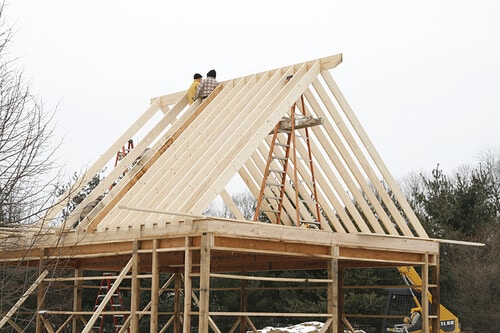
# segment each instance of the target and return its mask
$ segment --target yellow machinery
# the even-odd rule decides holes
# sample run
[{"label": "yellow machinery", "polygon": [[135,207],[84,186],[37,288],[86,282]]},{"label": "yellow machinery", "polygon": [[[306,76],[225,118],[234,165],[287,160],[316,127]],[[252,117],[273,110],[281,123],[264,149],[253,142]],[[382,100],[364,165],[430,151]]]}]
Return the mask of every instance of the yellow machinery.
[{"label": "yellow machinery", "polygon": [[[421,292],[421,289],[414,286],[421,286],[422,282],[421,278],[413,266],[403,266],[398,268],[398,270],[402,276],[407,286],[409,285],[413,300],[416,306],[412,308],[410,316],[404,319],[404,323],[395,325],[394,327],[387,328],[387,332],[400,333],[422,333],[422,325],[421,321],[422,317],[422,307],[419,298],[416,294]],[[460,333],[459,319],[444,306],[440,303],[440,333]],[[429,292],[428,299],[431,304],[432,302],[432,296]]]}]

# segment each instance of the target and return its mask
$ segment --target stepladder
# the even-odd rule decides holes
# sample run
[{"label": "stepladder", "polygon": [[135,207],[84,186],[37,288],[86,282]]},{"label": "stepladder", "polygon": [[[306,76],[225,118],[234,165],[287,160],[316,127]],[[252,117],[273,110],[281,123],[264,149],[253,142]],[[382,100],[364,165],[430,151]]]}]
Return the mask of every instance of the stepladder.
[{"label": "stepladder", "polygon": [[[110,298],[93,327],[94,331],[99,333],[110,332],[118,333],[119,332],[126,332],[130,333],[130,329],[128,327],[124,330],[122,330],[127,318],[126,312],[124,310],[122,293],[119,286],[113,293]],[[94,312],[99,307],[104,300],[108,292],[114,284],[115,280],[112,273],[103,273],[103,277],[100,284],[94,307]]]}]

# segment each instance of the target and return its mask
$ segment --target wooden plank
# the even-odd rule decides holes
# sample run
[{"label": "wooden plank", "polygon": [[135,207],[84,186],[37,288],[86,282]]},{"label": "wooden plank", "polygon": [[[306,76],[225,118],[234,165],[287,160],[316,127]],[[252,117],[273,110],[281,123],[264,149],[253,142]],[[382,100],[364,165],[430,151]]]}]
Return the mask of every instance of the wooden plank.
[{"label": "wooden plank", "polygon": [[207,234],[203,234],[201,238],[200,261],[200,275],[199,305],[199,332],[208,332],[209,328],[209,323],[208,323],[210,308],[209,298],[210,286],[210,264],[212,236]]},{"label": "wooden plank", "polygon": [[[381,220],[389,234],[398,234],[392,222],[382,206],[379,202],[379,197],[385,199],[384,204],[389,210],[394,219],[402,218],[381,182],[375,174],[365,157],[355,139],[334,106],[332,101],[328,99],[328,95],[318,80],[313,82],[313,86],[321,97],[333,119],[333,121],[347,143],[353,156],[348,152],[347,148],[343,145],[335,137],[337,132],[333,132],[333,125],[328,132],[333,136],[333,142],[337,142],[336,146],[339,150],[344,160],[361,188],[368,201],[363,207],[364,214],[368,216],[371,224],[375,231],[382,233],[386,233],[381,230],[378,219]],[[354,159],[355,158],[371,182],[367,184],[366,177],[358,167]],[[358,203],[365,202],[365,198],[362,197],[357,199]],[[373,216],[373,208],[378,218]],[[377,192],[374,194],[373,186]],[[380,195],[377,198],[376,194]]]},{"label": "wooden plank", "polygon": [[221,191],[220,195],[224,202],[230,210],[233,215],[234,215],[236,219],[242,220],[246,220],[246,218],[245,218],[236,204],[233,200],[229,193],[227,192],[225,188]]},{"label": "wooden plank", "polygon": [[[44,309],[46,308],[46,300],[45,298],[47,290],[47,284],[43,280],[38,284],[37,297],[37,310]],[[42,270],[45,270],[46,260],[49,257],[47,256],[48,250],[45,248],[40,248],[39,253],[39,260],[38,262],[39,272],[42,272]],[[42,333],[43,330],[42,323],[43,325],[41,316],[37,315],[36,318],[36,324],[35,322],[36,327],[35,332],[38,333]]]},{"label": "wooden plank", "polygon": [[[314,64],[318,60],[320,63],[320,71],[323,71],[332,69],[339,65],[342,61],[342,54],[336,54],[330,56],[324,57],[306,62],[310,65]],[[159,100],[161,104],[165,104],[169,105],[172,104],[182,97],[185,94],[187,97],[187,90],[179,92],[172,93],[151,98],[149,103],[153,103],[157,100]],[[273,71],[282,71],[283,68],[277,68],[272,70],[266,70],[266,71],[237,78],[232,79],[235,80],[247,80],[251,77],[255,76],[259,77],[267,75],[268,72]],[[228,81],[223,81],[222,84],[224,84]],[[295,64],[296,66],[301,64]]]},{"label": "wooden plank", "polygon": [[405,213],[415,231],[417,236],[424,238],[429,238],[419,221],[391,174],[366,133],[351,108],[344,96],[328,71],[322,71],[322,76],[339,103],[348,119],[363,143],[368,152],[380,171],[396,199]]},{"label": "wooden plank", "polygon": [[[83,268],[77,268],[74,272],[74,276],[73,299],[73,312],[77,312],[82,310],[83,298],[82,294],[83,288],[83,282],[81,278],[83,278]],[[72,316],[72,333],[77,333],[77,327],[78,319],[76,316]]]},{"label": "wooden plank", "polygon": [[[178,104],[170,112],[159,120],[153,127],[120,162],[96,187],[78,206],[75,210],[68,218],[64,227],[69,228],[77,222],[80,216],[82,209],[90,202],[96,199],[100,195],[108,191],[111,186],[115,190],[104,197],[94,210],[85,220],[80,222],[78,229],[83,229],[98,212],[103,207],[113,198],[114,194],[128,182],[134,176],[137,169],[148,160],[149,156],[153,156],[157,150],[156,146],[151,149],[149,147],[168,126],[175,122],[176,118],[183,109],[184,104]],[[113,186],[114,182],[128,170],[130,165],[139,159],[135,168],[123,176],[122,180]]]},{"label": "wooden plank", "polygon": [[424,263],[422,266],[422,282],[421,303],[422,327],[422,332],[429,332],[429,257],[427,252],[424,257]]},{"label": "wooden plank", "polygon": [[[323,118],[315,118],[312,116],[306,116],[302,118],[296,118],[295,120],[295,124],[294,129],[297,129],[296,130],[310,127],[322,125],[324,122]],[[292,123],[290,118],[283,118],[279,123],[279,131],[284,132],[290,132]],[[269,133],[269,134],[273,134],[273,131]]]},{"label": "wooden plank", "polygon": [[[235,145],[236,137],[242,138],[249,129],[249,123],[253,122],[256,116],[251,113],[257,104],[266,102],[268,92],[278,90],[281,76],[277,73],[269,79],[264,77],[249,89],[241,91],[241,100],[235,97],[234,101],[238,103],[231,108],[220,112],[213,117],[226,118],[237,125],[218,127],[205,127],[206,135],[203,139],[210,144],[193,157],[197,160],[192,165],[188,173],[184,175],[183,181],[179,183],[180,189],[179,196],[170,204],[177,206],[186,211],[190,211],[195,202],[203,201],[204,203],[191,211],[201,213],[206,207],[235,174],[237,170],[230,172],[226,171],[232,160],[228,155],[234,155],[235,151],[229,148]],[[226,177],[226,180],[214,186],[215,179],[222,177]],[[214,118],[212,121],[224,123],[223,119]],[[249,101],[245,99],[246,94],[253,98]],[[223,112],[228,111],[228,116]]]},{"label": "wooden plank", "polygon": [[[354,218],[356,224],[361,232],[371,232],[364,218],[361,217],[358,211],[360,208],[375,232],[384,233],[372,211],[371,206],[367,203],[363,194],[368,195],[372,200],[371,189],[367,189],[365,180],[344,144],[342,138],[338,134],[333,124],[326,120],[325,123],[321,128],[314,128],[313,132],[319,139],[323,146],[322,147],[325,151],[349,192],[354,198],[359,207],[356,207],[348,202],[353,200],[349,198],[344,198],[344,205],[349,208],[349,212]],[[318,93],[330,114],[332,113],[333,104],[329,99],[326,93],[321,87],[315,86]],[[310,104],[317,105],[311,92],[309,90],[304,94]],[[319,104],[314,110],[321,116],[327,118]],[[330,141],[332,144],[329,149],[325,147]],[[328,164],[323,167],[328,168]],[[359,189],[363,188],[363,193]],[[374,206],[378,203],[374,201]],[[315,79],[314,86],[317,81]],[[351,145],[356,143],[352,142]]]},{"label": "wooden plank", "polygon": [[[219,188],[223,187],[241,167],[260,144],[270,130],[281,118],[284,113],[302,93],[303,86],[307,86],[318,74],[319,63],[311,67],[307,70],[304,68],[298,68],[295,72],[293,77],[275,96],[272,90],[263,98],[256,96],[255,100],[259,100],[257,105],[252,109],[256,117],[255,119],[250,116],[246,117],[251,121],[251,126],[244,122],[234,131],[243,133],[232,140],[226,140],[221,148],[221,160],[227,163],[226,168],[222,171],[213,168],[194,193],[192,197],[195,200],[186,202],[183,207],[187,210],[191,209],[195,212],[204,210],[213,197],[212,191],[219,192]],[[266,119],[264,127],[262,124],[263,118]],[[195,204],[190,209],[192,201]]]},{"label": "wooden plank", "polygon": [[31,285],[23,294],[21,297],[3,317],[0,321],[0,328],[1,328],[10,320],[12,316],[20,307],[33,292],[39,285],[48,274],[49,272],[45,269]]},{"label": "wooden plank", "polygon": [[153,115],[157,112],[159,107],[158,103],[153,103],[131,126],[128,130],[123,133],[99,158],[74,184],[70,189],[57,200],[57,204],[52,207],[48,210],[46,215],[36,224],[35,229],[42,225],[47,221],[52,221],[59,213],[64,208],[65,208],[69,198],[71,198],[79,192],[92,178],[95,175],[102,170],[105,166],[113,157],[116,153],[134,134],[142,128],[143,124],[150,120]]},{"label": "wooden plank", "polygon": [[184,266],[184,298],[183,321],[183,333],[191,333],[191,323],[192,301],[192,280],[191,276],[192,270],[192,252],[190,248],[190,238],[185,236],[185,243]]},{"label": "wooden plank", "polygon": [[241,275],[225,274],[211,273],[210,276],[216,278],[233,279],[240,280],[263,281],[283,282],[294,283],[330,283],[334,281],[331,279],[322,279],[300,278],[287,278],[269,277],[257,276]]},{"label": "wooden plank", "polygon": [[153,243],[153,248],[151,253],[152,259],[152,268],[151,273],[152,271],[151,286],[151,303],[150,301],[151,306],[150,325],[150,333],[158,333],[158,317],[159,295],[160,294],[159,287],[159,280],[160,276],[158,254],[157,250],[158,244],[158,240],[154,238]]},{"label": "wooden plank", "polygon": [[54,329],[53,329],[52,325],[48,319],[45,316],[44,312],[42,311],[43,312],[39,313],[39,317],[40,317],[43,323],[44,327],[47,331],[49,333],[55,333]]},{"label": "wooden plank", "polygon": [[221,87],[213,91],[211,96],[198,106],[194,111],[177,129],[170,137],[169,139],[165,141],[161,147],[141,168],[134,177],[135,178],[129,180],[125,187],[121,188],[107,204],[105,208],[87,225],[86,232],[93,232],[98,224],[99,224],[110,211],[133,186],[156,161],[175,141],[189,125],[206,107],[209,103],[211,99],[215,97],[222,88]]},{"label": "wooden plank", "polygon": [[[189,125],[187,120],[180,120],[179,123],[184,124],[182,131],[174,131],[178,134],[175,141],[169,147],[169,155],[165,154],[158,158],[141,180],[135,187],[134,191],[130,191],[124,199],[129,205],[149,207],[163,207],[167,209],[169,207],[162,204],[162,199],[170,203],[172,194],[176,196],[177,191],[175,187],[178,183],[178,179],[169,175],[171,171],[174,175],[184,173],[186,168],[189,169],[189,158],[180,157],[182,153],[192,156],[186,146],[194,145],[199,137],[200,119],[204,117],[214,118],[210,116],[214,111],[214,107],[220,103],[216,100],[223,98],[231,88],[230,83],[223,88],[220,84],[209,97],[202,102],[204,106],[203,113],[198,112],[198,117],[193,117],[189,118]],[[118,227],[123,228],[128,228],[129,226],[138,227],[134,222],[137,218],[137,214],[133,214],[129,212],[114,212],[114,213],[108,224],[114,224]],[[140,220],[145,220],[149,219],[151,215],[146,215],[142,214]],[[164,142],[163,138],[160,142],[160,144]],[[198,149],[200,144],[195,145]],[[164,170],[169,170],[168,174]]]},{"label": "wooden plank", "polygon": [[133,243],[132,252],[132,267],[131,286],[131,290],[130,311],[131,323],[130,327],[132,332],[139,332],[139,323],[140,319],[138,313],[140,305],[140,282],[138,277],[140,270],[140,258],[138,254],[139,241],[135,240]]}]

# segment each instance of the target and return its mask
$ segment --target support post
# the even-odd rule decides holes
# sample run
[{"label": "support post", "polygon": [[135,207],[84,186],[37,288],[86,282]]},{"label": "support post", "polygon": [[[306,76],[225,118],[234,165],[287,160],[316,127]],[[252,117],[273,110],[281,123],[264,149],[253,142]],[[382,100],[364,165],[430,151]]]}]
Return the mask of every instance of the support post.
[{"label": "support post", "polygon": [[433,292],[432,293],[432,306],[431,310],[432,314],[436,317],[432,322],[432,332],[439,332],[440,328],[440,307],[441,309],[440,300],[440,286],[439,288],[440,271],[439,256],[435,255],[436,262],[433,270],[432,271],[432,284],[435,284],[435,287],[432,288]]},{"label": "support post", "polygon": [[204,233],[201,237],[200,260],[200,285],[199,308],[199,333],[209,333],[209,301],[210,279],[210,267],[211,245],[211,235]]},{"label": "support post", "polygon": [[345,298],[344,289],[344,285],[345,269],[341,268],[343,269],[338,269],[338,280],[337,278],[338,287],[337,285],[338,291],[338,316],[337,314],[338,325],[337,332],[344,332],[344,322],[345,304],[344,300]]},{"label": "support post", "polygon": [[[76,279],[74,283],[73,292],[73,312],[82,312],[82,293],[83,281],[79,278],[83,277],[83,269],[80,267],[74,270],[74,275]],[[72,322],[72,333],[79,333],[78,326],[79,319],[77,315],[73,315]]]},{"label": "support post", "polygon": [[[41,280],[39,286],[38,284],[37,303],[36,328],[36,333],[43,333],[43,321],[39,313],[41,310],[45,309],[45,304],[46,284]],[[44,269],[46,252],[45,248],[40,248],[39,275],[40,275]]]},{"label": "support post", "polygon": [[158,333],[158,316],[159,294],[159,264],[157,248],[158,248],[158,240],[154,238],[153,242],[152,255],[152,263],[151,294],[151,304],[150,327],[150,333]]},{"label": "support post", "polygon": [[184,274],[184,302],[183,325],[183,333],[191,333],[191,318],[192,296],[192,282],[191,278],[192,266],[192,252],[190,248],[190,238],[186,236],[185,241],[185,250],[184,263],[185,267]]},{"label": "support post", "polygon": [[131,293],[130,315],[131,317],[131,332],[139,332],[139,324],[140,318],[138,313],[139,309],[140,301],[140,282],[138,277],[140,270],[140,260],[138,252],[139,243],[136,239],[133,243],[132,256],[132,270]]},{"label": "support post", "polygon": [[180,333],[181,331],[181,311],[180,304],[181,306],[180,298],[182,285],[182,281],[181,272],[179,271],[175,273],[174,280],[175,289],[174,294],[174,333]]},{"label": "support post", "polygon": [[[247,312],[247,303],[248,297],[247,284],[247,280],[241,280],[240,283],[240,312],[244,313]],[[240,319],[240,333],[245,333],[246,331],[247,321],[248,317],[246,316],[241,316]]]},{"label": "support post", "polygon": [[429,283],[429,257],[428,253],[425,253],[424,258],[424,264],[422,268],[422,291],[421,296],[422,318],[422,333],[429,333],[429,288],[428,289]]},{"label": "support post", "polygon": [[328,330],[329,333],[336,333],[339,325],[339,309],[338,305],[339,299],[339,288],[338,279],[339,275],[338,266],[338,262],[339,248],[335,246],[331,247],[331,252],[332,258],[328,262],[328,277],[332,282],[328,282],[328,296],[327,307],[328,313],[331,317],[332,321],[329,329]]}]

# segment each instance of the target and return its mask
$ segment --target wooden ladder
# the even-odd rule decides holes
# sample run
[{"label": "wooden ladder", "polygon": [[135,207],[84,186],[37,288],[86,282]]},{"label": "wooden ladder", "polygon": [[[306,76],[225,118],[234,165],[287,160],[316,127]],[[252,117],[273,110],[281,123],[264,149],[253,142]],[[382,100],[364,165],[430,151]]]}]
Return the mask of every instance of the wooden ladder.
[{"label": "wooden ladder", "polygon": [[[253,220],[258,221],[261,213],[265,213],[272,223],[282,224],[284,210],[295,226],[302,226],[310,228],[320,228],[321,222],[321,213],[319,204],[317,200],[317,192],[308,127],[315,125],[319,122],[299,122],[299,120],[307,118],[303,95],[300,99],[302,112],[297,113],[297,102],[292,105],[289,118],[285,117],[275,126],[267,160]],[[304,187],[305,180],[299,178],[298,165],[299,160],[296,143],[297,139],[303,139],[307,148],[307,158],[303,158],[310,172],[311,181],[308,185],[308,190],[301,191]],[[315,207],[311,207],[302,196],[309,192]],[[293,209],[288,211],[284,207],[284,202],[287,198],[291,202]],[[286,140],[279,140],[279,133],[286,134]],[[301,206],[307,210],[308,214],[301,214]],[[293,190],[293,194],[289,192],[286,188]],[[289,182],[291,186],[287,186],[287,177]],[[304,129],[303,134],[298,131]]]}]

